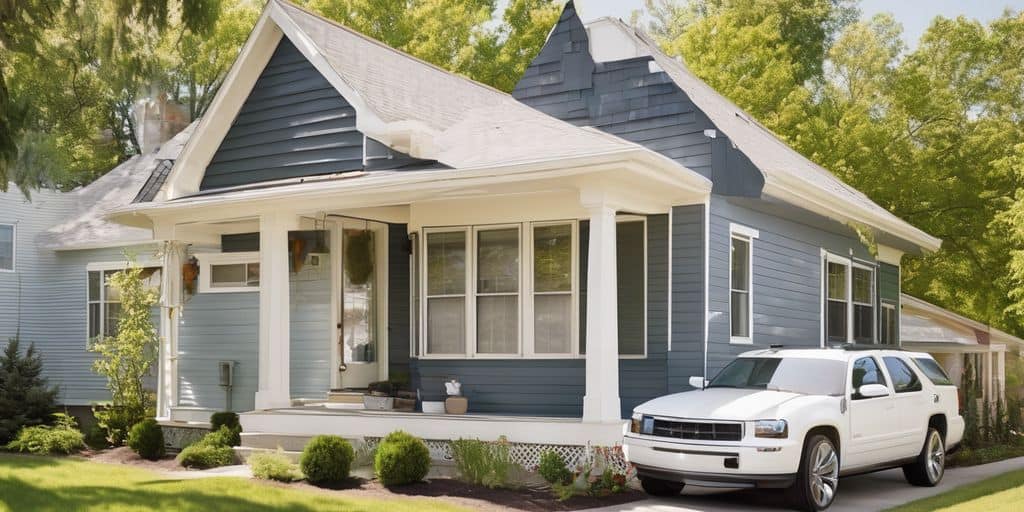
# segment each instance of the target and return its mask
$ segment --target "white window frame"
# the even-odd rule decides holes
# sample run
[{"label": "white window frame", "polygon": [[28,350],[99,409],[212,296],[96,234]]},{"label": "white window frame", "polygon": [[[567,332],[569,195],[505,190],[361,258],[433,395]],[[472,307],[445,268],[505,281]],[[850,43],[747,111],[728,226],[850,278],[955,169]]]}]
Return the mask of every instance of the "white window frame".
[{"label": "white window frame", "polygon": [[[522,224],[495,224],[471,226],[471,239],[467,247],[472,250],[471,257],[467,258],[467,266],[471,279],[471,288],[467,288],[468,316],[469,329],[466,333],[472,335],[466,337],[468,351],[471,357],[483,359],[506,359],[510,357],[519,357],[523,352],[523,343],[524,319],[523,310],[524,296],[523,292],[524,270],[524,248],[522,232]],[[478,248],[479,243],[478,236],[480,232],[502,230],[515,229],[517,234],[519,258],[518,273],[518,291],[514,293],[490,293],[482,294],[478,289],[478,265],[479,261]],[[513,296],[517,298],[517,310],[518,320],[516,346],[516,352],[500,353],[478,353],[477,318],[477,302],[480,297],[495,296]]]},{"label": "white window frame", "polygon": [[[122,271],[132,266],[136,266],[144,268],[160,268],[162,279],[164,269],[161,261],[154,257],[148,256],[136,257],[135,262],[121,261],[91,262],[86,264],[85,281],[85,292],[86,316],[85,329],[86,349],[91,348],[93,337],[90,337],[89,326],[89,305],[93,303],[101,303],[100,321],[100,333],[97,337],[105,336],[105,304],[107,303],[105,293],[105,272]],[[93,272],[100,272],[100,278],[99,289],[100,297],[98,301],[89,300],[89,274]]]},{"label": "white window frame", "polygon": [[[754,293],[753,286],[753,280],[754,240],[759,238],[759,231],[740,224],[730,223],[729,252],[729,312],[730,344],[753,344],[753,297]],[[732,281],[732,272],[733,258],[732,243],[734,239],[747,242],[748,250],[747,275],[748,279],[746,292],[747,296],[747,310],[748,314],[747,323],[747,336],[732,336],[733,291],[742,291],[735,288]]]},{"label": "white window frame", "polygon": [[[840,256],[822,249],[823,258],[822,269],[822,307],[821,319],[822,333],[822,346],[834,341],[829,340],[827,325],[828,281],[828,263],[843,265],[847,268],[846,277],[845,295],[847,324],[846,329],[846,339],[841,343],[854,343],[854,313],[853,290],[853,268],[871,271],[872,290],[871,295],[872,319],[873,325],[871,343],[877,343],[878,337],[877,302],[877,286],[875,282],[877,278],[877,265],[861,261],[851,257]],[[865,305],[869,303],[859,302],[856,304]]]},{"label": "white window frame", "polygon": [[217,265],[252,264],[260,264],[260,252],[251,252],[209,253],[199,253],[195,254],[200,266],[199,277],[199,293],[226,293],[259,292],[263,284],[256,286],[213,287],[211,267]]},{"label": "white window frame", "polygon": [[[420,239],[420,261],[421,269],[419,277],[421,286],[420,317],[421,324],[419,357],[423,359],[457,359],[473,357],[475,353],[475,306],[470,303],[475,302],[474,288],[475,272],[473,264],[475,257],[475,246],[472,240],[474,236],[472,229],[468,226],[451,226],[447,227],[423,227]],[[465,242],[465,281],[463,294],[430,295],[428,288],[427,262],[429,241],[429,234],[434,233],[464,232]],[[427,315],[430,298],[454,298],[463,296],[465,312],[465,348],[463,353],[428,353],[429,332]]]},{"label": "white window frame", "polygon": [[[524,284],[524,297],[528,297],[524,302],[523,315],[524,357],[535,359],[556,359],[579,358],[579,336],[580,332],[579,317],[580,298],[579,289],[579,222],[575,220],[558,220],[554,221],[533,222],[527,224],[529,242],[526,248],[526,266]],[[539,294],[544,295],[560,295],[566,292],[534,292],[535,264],[534,256],[535,228],[549,226],[563,226],[570,225],[571,235],[571,282],[570,291],[571,309],[569,351],[560,353],[537,353],[535,349],[535,296]]]},{"label": "white window frame", "polygon": [[8,269],[4,268],[0,268],[0,273],[15,273],[17,268],[17,224],[11,223],[0,223],[0,227],[10,227],[12,231],[12,248],[11,267]]}]

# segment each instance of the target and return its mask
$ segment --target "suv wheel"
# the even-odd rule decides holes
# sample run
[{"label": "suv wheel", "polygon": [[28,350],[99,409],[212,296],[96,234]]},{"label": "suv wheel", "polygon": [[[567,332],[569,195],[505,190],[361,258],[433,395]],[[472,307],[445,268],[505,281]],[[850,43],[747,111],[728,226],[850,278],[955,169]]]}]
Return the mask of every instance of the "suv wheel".
[{"label": "suv wheel", "polygon": [[906,480],[911,484],[917,486],[932,487],[938,484],[944,475],[945,457],[945,450],[942,436],[936,428],[929,428],[924,445],[921,452],[914,463],[902,467]]},{"label": "suv wheel", "polygon": [[813,512],[824,510],[830,506],[834,500],[838,485],[839,469],[839,455],[833,443],[828,437],[819,434],[811,436],[806,440],[796,481],[790,491],[796,505],[800,509]]},{"label": "suv wheel", "polygon": [[665,480],[648,477],[640,477],[642,489],[648,494],[654,496],[677,496],[682,490],[685,483]]}]

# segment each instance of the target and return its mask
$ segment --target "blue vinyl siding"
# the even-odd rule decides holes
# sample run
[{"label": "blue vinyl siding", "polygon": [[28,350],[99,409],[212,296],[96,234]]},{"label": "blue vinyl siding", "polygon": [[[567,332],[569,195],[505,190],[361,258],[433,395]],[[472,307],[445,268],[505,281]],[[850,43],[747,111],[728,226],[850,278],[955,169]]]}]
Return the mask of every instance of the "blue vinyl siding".
[{"label": "blue vinyl siding", "polygon": [[668,354],[668,391],[675,392],[689,389],[688,378],[695,375],[703,375],[705,299],[705,273],[704,269],[705,251],[705,205],[675,206],[672,211],[672,349]]},{"label": "blue vinyl siding", "polygon": [[[757,348],[765,348],[771,344],[814,347],[820,346],[821,334],[822,249],[844,256],[852,255],[860,260],[871,262],[873,258],[852,230],[834,222],[811,225],[756,209],[759,203],[751,201],[744,205],[715,195],[711,201],[709,241],[709,315],[708,374],[713,376],[737,354]],[[759,230],[759,238],[752,241],[753,344],[730,344],[729,280],[730,222]],[[821,222],[808,213],[805,218]]]},{"label": "blue vinyl siding", "polygon": [[389,378],[399,380],[410,378],[410,254],[410,246],[406,224],[390,224],[388,230],[388,350]]},{"label": "blue vinyl siding", "polygon": [[330,270],[327,265],[320,269],[304,268],[301,272],[291,274],[290,283],[290,391],[293,398],[323,399],[330,388],[331,374],[331,353],[333,346],[330,326],[331,314],[331,291]]}]

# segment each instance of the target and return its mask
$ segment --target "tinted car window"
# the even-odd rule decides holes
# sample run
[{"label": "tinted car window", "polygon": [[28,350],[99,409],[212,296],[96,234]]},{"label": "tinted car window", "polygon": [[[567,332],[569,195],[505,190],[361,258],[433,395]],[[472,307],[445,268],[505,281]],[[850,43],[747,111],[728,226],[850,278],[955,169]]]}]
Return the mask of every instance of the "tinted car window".
[{"label": "tinted car window", "polygon": [[852,385],[854,390],[868,384],[877,384],[886,385],[886,381],[875,359],[871,357],[864,357],[855,361],[852,373]]},{"label": "tinted car window", "polygon": [[794,357],[770,358],[740,357],[726,366],[709,384],[708,388],[728,388],[761,389],[818,395],[843,395],[845,383],[844,374],[845,363],[841,361]]},{"label": "tinted car window", "polygon": [[893,380],[893,384],[894,388],[897,393],[917,391],[922,389],[921,383],[916,374],[902,359],[895,357],[884,357],[883,359],[890,376]]},{"label": "tinted car window", "polygon": [[933,384],[938,385],[954,385],[949,377],[939,363],[932,359],[923,357],[921,358],[914,358],[913,360],[918,367]]}]

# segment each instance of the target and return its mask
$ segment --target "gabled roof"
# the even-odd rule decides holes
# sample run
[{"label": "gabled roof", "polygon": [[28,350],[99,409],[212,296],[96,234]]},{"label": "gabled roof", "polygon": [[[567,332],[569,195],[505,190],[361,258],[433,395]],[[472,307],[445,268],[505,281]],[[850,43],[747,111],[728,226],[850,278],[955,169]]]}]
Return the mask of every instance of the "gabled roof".
[{"label": "gabled roof", "polygon": [[[281,37],[287,37],[356,110],[356,128],[363,134],[412,157],[438,162],[452,169],[499,168],[598,156],[634,154],[668,167],[671,161],[643,147],[592,129],[578,128],[521,104],[507,94],[438,68],[283,0],[270,0],[255,28],[192,140],[182,153],[169,178],[169,197],[173,199],[196,193],[208,163],[240,106],[238,95],[247,93],[255,80],[254,67],[261,67]],[[709,188],[702,177],[685,169],[697,187]]]},{"label": "gabled roof", "polygon": [[[667,56],[649,36],[617,19],[602,18],[586,24],[589,30],[596,26],[603,28],[618,28],[624,41],[630,41],[637,46],[629,55],[650,55],[654,61],[691,99],[729,139],[761,171],[765,180],[764,193],[838,220],[859,222],[912,244],[926,251],[937,251],[942,241],[908,223],[874,202],[863,193],[843,182],[830,172],[802,155],[760,124],[744,111],[693,74],[681,60]],[[611,54],[618,55],[623,53],[621,49],[603,49]],[[595,52],[591,43],[595,60],[600,60],[599,52]]]},{"label": "gabled roof", "polygon": [[190,138],[195,122],[153,152],[134,156],[86,186],[68,193],[75,206],[73,212],[61,223],[42,234],[41,239],[44,246],[59,250],[81,249],[139,244],[153,240],[151,230],[122,225],[106,219],[106,215],[111,211],[131,204],[146,195],[150,201],[160,190],[162,183],[153,184],[154,177],[158,175],[166,162],[174,160],[184,144]]}]

